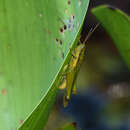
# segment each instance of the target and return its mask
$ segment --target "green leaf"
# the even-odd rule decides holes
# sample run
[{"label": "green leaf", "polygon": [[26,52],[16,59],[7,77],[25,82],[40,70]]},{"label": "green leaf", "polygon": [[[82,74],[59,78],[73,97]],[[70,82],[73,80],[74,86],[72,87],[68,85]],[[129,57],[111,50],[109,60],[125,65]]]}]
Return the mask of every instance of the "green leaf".
[{"label": "green leaf", "polygon": [[120,53],[126,62],[129,68],[130,68],[130,20],[129,15],[128,17],[125,13],[118,9],[110,6],[102,5],[104,6],[95,7],[97,8],[92,9],[92,12],[97,18],[101,23],[103,26],[105,28],[112,38]]},{"label": "green leaf", "polygon": [[56,130],[76,130],[76,125],[74,121],[73,123],[71,123],[67,124],[62,127]]},{"label": "green leaf", "polygon": [[[59,71],[60,71],[65,60],[68,55],[69,50],[70,46],[74,46],[76,43],[76,37],[78,33],[81,28],[86,11],[88,6],[89,0],[83,0],[71,1],[69,2],[65,0],[54,0],[50,1],[46,0],[24,0],[20,1],[16,0],[11,1],[9,0],[0,0],[0,92],[1,90],[0,99],[1,104],[0,111],[0,130],[14,130],[18,128],[21,123],[26,119],[20,130],[43,130],[52,106],[55,100],[56,95],[58,86],[60,81],[60,75]],[[69,60],[67,58],[66,62]],[[65,28],[65,31],[62,29]]]}]

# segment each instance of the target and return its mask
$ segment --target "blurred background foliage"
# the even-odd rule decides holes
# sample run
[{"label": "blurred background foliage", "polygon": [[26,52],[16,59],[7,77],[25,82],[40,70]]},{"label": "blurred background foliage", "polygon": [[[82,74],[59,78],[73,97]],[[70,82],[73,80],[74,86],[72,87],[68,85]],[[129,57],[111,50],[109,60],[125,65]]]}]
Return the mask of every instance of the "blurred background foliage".
[{"label": "blurred background foliage", "polygon": [[[81,69],[78,79],[77,83],[78,89],[78,93],[76,96],[72,96],[72,98],[67,108],[63,108],[62,99],[63,92],[60,91],[53,109],[50,115],[46,128],[46,130],[51,130],[55,128],[58,128],[67,123],[72,122],[77,122],[77,129],[88,130],[130,130],[130,82],[129,77],[130,79],[130,73],[127,67],[110,37],[102,27],[101,25],[94,33],[90,39],[88,45],[86,57]],[[84,38],[89,30],[97,23],[96,18],[91,14],[90,10],[98,5],[105,4],[109,4],[114,6],[120,9],[129,15],[130,13],[130,7],[129,9],[130,1],[128,0],[123,1],[119,0],[99,0],[97,1],[90,1],[89,9],[86,18],[83,29],[82,36]]]}]

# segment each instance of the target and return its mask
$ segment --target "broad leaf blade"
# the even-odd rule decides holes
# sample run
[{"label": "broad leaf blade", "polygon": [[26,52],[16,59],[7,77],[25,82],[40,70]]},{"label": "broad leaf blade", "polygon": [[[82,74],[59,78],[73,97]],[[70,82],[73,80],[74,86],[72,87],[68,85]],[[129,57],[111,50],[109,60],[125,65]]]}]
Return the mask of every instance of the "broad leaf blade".
[{"label": "broad leaf blade", "polygon": [[[61,76],[60,76],[62,72],[61,70],[56,77],[56,78],[53,83],[51,89],[47,91],[47,92],[42,99],[38,105],[25,121],[21,127],[20,126],[19,130],[23,130],[34,129],[42,130],[45,125],[48,116],[52,106],[55,100],[57,91],[59,83]],[[72,48],[76,45],[79,33],[80,33],[83,22],[84,17],[86,13],[89,1],[80,1],[83,5],[82,11],[81,8],[79,8],[77,8],[77,1],[71,3],[73,8],[73,12],[76,12],[73,14],[70,14],[70,18],[72,18],[73,15],[78,18],[74,20],[74,35],[73,32],[70,28],[67,30],[69,34],[68,36],[74,36],[74,42],[72,42]],[[68,62],[69,57],[71,56],[71,52],[69,52],[65,60],[64,65],[67,61]],[[70,44],[67,49],[70,51]],[[63,21],[66,22],[68,23],[68,20]],[[80,6],[78,1],[78,6],[80,7],[81,5]],[[60,70],[64,69],[63,68],[63,65],[62,68]],[[69,28],[69,24],[70,24],[69,22],[68,26]],[[77,9],[81,9],[79,10]],[[75,13],[76,15],[74,15]],[[71,41],[70,39],[69,41]]]},{"label": "broad leaf blade", "polygon": [[[0,91],[1,89],[0,100],[1,104],[0,111],[0,130],[13,130],[17,128],[34,109],[40,100],[43,99],[38,106],[36,110],[41,115],[32,116],[35,118],[32,124],[29,123],[29,128],[36,129],[38,128],[38,130],[42,129],[45,125],[49,111],[54,101],[57,90],[54,86],[56,86],[54,80],[62,65],[64,61],[64,55],[66,58],[69,48],[72,44],[83,21],[84,16],[86,12],[89,0],[82,0],[80,5],[78,0],[73,2],[73,0],[70,5],[66,0],[54,0],[50,1],[46,0],[24,0],[20,1],[14,0],[13,1],[7,0],[1,0],[0,3]],[[68,29],[63,33],[59,32],[61,27],[62,29],[65,23]],[[38,124],[33,124],[34,122],[38,123],[37,122],[42,119],[41,123],[39,127],[35,126]],[[68,21],[72,18],[74,14],[74,18],[70,26]],[[53,88],[50,90],[51,86]]]},{"label": "broad leaf blade", "polygon": [[118,9],[114,8],[110,6],[102,5],[104,6],[100,6],[93,9],[92,12],[97,18],[100,21],[104,28],[105,28],[112,38],[114,40],[115,44],[119,50],[120,54],[122,55],[128,66],[130,69],[130,18],[123,12]]}]

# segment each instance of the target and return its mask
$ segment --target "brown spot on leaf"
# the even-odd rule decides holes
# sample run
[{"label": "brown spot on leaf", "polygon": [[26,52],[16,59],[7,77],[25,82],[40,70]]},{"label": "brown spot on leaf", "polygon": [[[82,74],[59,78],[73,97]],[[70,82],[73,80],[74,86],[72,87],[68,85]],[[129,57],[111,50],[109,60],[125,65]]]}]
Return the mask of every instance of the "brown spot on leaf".
[{"label": "brown spot on leaf", "polygon": [[47,31],[49,35],[51,33],[49,29]]},{"label": "brown spot on leaf", "polygon": [[64,30],[68,29],[67,28],[66,24],[65,26],[64,24]]},{"label": "brown spot on leaf", "polygon": [[49,29],[45,28],[42,29],[49,34],[51,34],[51,31]]},{"label": "brown spot on leaf", "polygon": [[44,15],[40,14],[40,18],[41,17]]},{"label": "brown spot on leaf", "polygon": [[2,95],[6,95],[8,93],[7,89],[3,88],[1,91]]},{"label": "brown spot on leaf", "polygon": [[63,33],[64,31],[64,29],[62,28],[60,28],[60,32]]},{"label": "brown spot on leaf", "polygon": [[8,48],[11,48],[11,44],[8,44]]},{"label": "brown spot on leaf", "polygon": [[20,125],[22,125],[23,121],[24,120],[19,120]]},{"label": "brown spot on leaf", "polygon": [[62,51],[61,55],[64,60],[64,53]]},{"label": "brown spot on leaf", "polygon": [[56,42],[59,42],[58,38],[56,38]]},{"label": "brown spot on leaf", "polygon": [[62,41],[57,38],[56,37],[56,42],[60,44],[61,45],[62,45]]},{"label": "brown spot on leaf", "polygon": [[72,4],[71,3],[70,0],[68,0],[68,5]]},{"label": "brown spot on leaf", "polygon": [[62,41],[60,39],[59,41],[60,45],[62,45]]}]

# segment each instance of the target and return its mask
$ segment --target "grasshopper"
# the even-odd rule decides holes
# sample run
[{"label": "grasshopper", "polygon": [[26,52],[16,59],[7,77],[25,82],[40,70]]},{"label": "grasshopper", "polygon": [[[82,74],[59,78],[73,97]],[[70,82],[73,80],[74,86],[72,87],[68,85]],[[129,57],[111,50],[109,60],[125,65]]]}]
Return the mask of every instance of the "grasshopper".
[{"label": "grasshopper", "polygon": [[62,83],[59,87],[59,89],[63,89],[66,88],[66,92],[63,99],[63,104],[65,108],[67,106],[71,96],[71,92],[72,94],[76,94],[76,82],[77,76],[82,64],[86,51],[87,44],[86,44],[88,40],[88,39],[99,25],[100,24],[97,24],[94,29],[91,29],[83,42],[82,43],[79,39],[79,45],[78,43],[77,48],[76,46],[72,52],[71,52],[72,54],[69,64],[64,67],[65,75],[63,79]]}]

